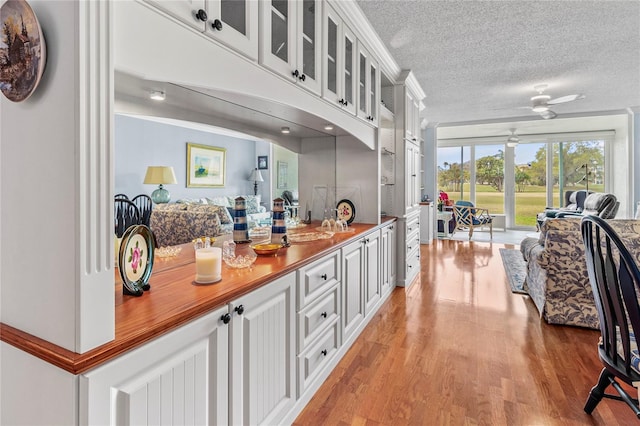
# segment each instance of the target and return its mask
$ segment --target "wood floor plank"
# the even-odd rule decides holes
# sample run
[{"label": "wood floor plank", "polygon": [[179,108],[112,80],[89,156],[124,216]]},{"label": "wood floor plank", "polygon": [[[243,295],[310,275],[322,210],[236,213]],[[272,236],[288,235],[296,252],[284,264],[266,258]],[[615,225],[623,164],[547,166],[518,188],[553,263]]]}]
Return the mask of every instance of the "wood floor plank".
[{"label": "wood floor plank", "polygon": [[511,294],[498,249],[502,247],[515,248],[511,245],[440,240],[421,246],[422,271],[419,279],[407,290],[397,287],[294,423],[298,425],[626,425],[638,423],[633,414],[622,402],[603,400],[590,417],[582,409],[589,391],[596,382],[602,366],[597,355],[598,330],[545,324],[528,295]]}]

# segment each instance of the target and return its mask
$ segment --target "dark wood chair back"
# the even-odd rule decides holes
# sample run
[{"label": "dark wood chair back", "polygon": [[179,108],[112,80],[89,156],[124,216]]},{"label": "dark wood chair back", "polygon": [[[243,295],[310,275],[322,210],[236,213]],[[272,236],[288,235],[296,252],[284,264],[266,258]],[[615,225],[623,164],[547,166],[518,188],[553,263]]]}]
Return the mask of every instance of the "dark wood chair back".
[{"label": "dark wood chair back", "polygon": [[151,199],[148,195],[144,194],[140,194],[133,198],[132,201],[138,209],[139,217],[139,223],[150,227],[150,220],[153,204]]},{"label": "dark wood chair back", "polygon": [[[638,353],[638,340],[635,336],[640,336],[640,272],[636,262],[618,235],[604,219],[594,215],[587,215],[582,220],[582,234],[584,243],[588,274],[599,318],[602,338],[598,345],[599,356],[604,366],[597,384],[592,389],[584,408],[585,412],[591,413],[603,397],[621,400],[627,403],[640,419],[640,409],[637,402],[616,380],[620,380],[631,386],[640,381],[640,357]],[[605,391],[610,385],[618,392],[619,396],[606,394]]]},{"label": "dark wood chair back", "polygon": [[118,238],[121,238],[124,233],[130,226],[139,224],[139,216],[138,209],[132,201],[124,199],[114,199],[114,211],[115,233]]}]

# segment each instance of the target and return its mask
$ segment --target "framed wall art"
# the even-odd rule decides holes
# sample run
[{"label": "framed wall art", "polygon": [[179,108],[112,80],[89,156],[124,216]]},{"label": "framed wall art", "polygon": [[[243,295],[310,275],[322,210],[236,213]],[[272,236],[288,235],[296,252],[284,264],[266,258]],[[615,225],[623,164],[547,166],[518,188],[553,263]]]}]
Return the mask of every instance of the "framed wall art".
[{"label": "framed wall art", "polygon": [[225,185],[226,163],[226,149],[212,146],[187,143],[187,187],[222,187]]},{"label": "framed wall art", "polygon": [[0,8],[0,24],[2,28],[2,37],[0,37],[0,89],[7,98],[14,102],[21,102],[30,97],[40,82],[46,64],[46,47],[44,37],[39,23],[33,11],[27,2],[23,0],[7,0]]},{"label": "framed wall art", "polygon": [[268,156],[258,156],[258,169],[261,170],[267,170],[268,168]]},{"label": "framed wall art", "polygon": [[277,161],[277,189],[286,189],[288,186],[288,166],[287,162],[281,161]]}]

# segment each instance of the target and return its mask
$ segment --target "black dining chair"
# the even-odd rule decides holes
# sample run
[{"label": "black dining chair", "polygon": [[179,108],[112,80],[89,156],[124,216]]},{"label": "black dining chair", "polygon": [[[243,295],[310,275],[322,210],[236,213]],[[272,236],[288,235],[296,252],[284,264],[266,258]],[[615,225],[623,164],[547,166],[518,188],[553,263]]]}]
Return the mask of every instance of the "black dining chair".
[{"label": "black dining chair", "polygon": [[123,199],[114,199],[114,211],[115,233],[118,238],[122,237],[124,233],[130,226],[139,224],[139,216],[138,209],[132,201]]},{"label": "black dining chair", "polygon": [[127,200],[129,199],[127,195],[122,193],[118,194],[117,193],[114,197],[114,199],[123,199]]},{"label": "black dining chair", "polygon": [[150,227],[150,219],[153,205],[152,200],[147,194],[141,194],[134,197],[132,201],[138,209],[139,217],[139,223]]},{"label": "black dining chair", "polygon": [[[599,357],[604,366],[597,383],[591,390],[584,408],[585,413],[591,414],[603,397],[624,401],[634,412],[636,417],[640,418],[640,410],[637,399],[633,397],[619,384],[618,380],[636,388],[640,382],[640,356],[638,352],[638,340],[636,336],[640,336],[640,306],[638,300],[640,293],[640,272],[636,262],[618,235],[604,219],[590,214],[582,219],[582,234],[585,247],[588,276],[593,292],[600,323],[601,337],[598,347]],[[604,393],[611,385],[618,395]]]}]

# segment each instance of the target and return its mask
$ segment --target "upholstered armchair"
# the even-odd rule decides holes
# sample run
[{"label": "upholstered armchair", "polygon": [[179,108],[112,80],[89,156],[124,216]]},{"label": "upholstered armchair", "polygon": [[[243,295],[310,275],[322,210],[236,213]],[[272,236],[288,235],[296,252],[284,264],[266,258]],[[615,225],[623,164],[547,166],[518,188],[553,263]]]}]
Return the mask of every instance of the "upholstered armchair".
[{"label": "upholstered armchair", "polygon": [[583,210],[585,201],[588,195],[594,192],[585,190],[584,190],[579,190],[575,191],[567,191],[565,194],[565,206],[560,208],[545,208],[545,211],[538,215],[538,224],[547,217],[556,217],[557,214],[563,212],[579,213]]},{"label": "upholstered armchair", "polygon": [[489,214],[488,209],[475,207],[474,204],[468,201],[459,200],[454,203],[453,210],[456,225],[454,231],[461,230],[468,230],[469,234],[469,240],[472,237],[474,228],[478,227],[489,226],[491,238],[492,238],[492,218]]},{"label": "upholstered armchair", "polygon": [[560,212],[554,217],[560,217],[594,215],[604,219],[611,219],[615,218],[619,207],[619,203],[615,195],[608,193],[593,193],[588,195],[584,202],[584,206],[581,212]]}]

